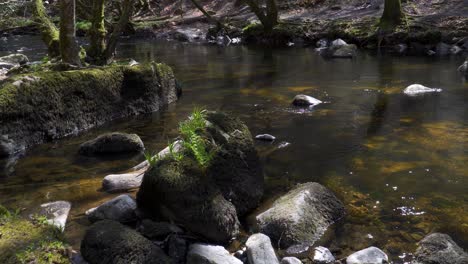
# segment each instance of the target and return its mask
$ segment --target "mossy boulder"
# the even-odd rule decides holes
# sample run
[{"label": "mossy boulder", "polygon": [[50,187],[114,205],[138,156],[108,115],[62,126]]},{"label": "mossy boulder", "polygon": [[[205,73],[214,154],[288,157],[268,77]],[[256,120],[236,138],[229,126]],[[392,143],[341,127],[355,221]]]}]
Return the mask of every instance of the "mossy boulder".
[{"label": "mossy boulder", "polygon": [[138,135],[134,134],[129,134],[117,132],[113,132],[100,135],[96,138],[86,142],[80,145],[79,153],[83,155],[90,156],[111,154],[126,153],[131,153],[140,152],[144,150],[144,145],[141,139]]},{"label": "mossy boulder", "polygon": [[137,198],[138,206],[143,209],[152,213],[181,224],[189,230],[214,242],[225,243],[238,233],[239,223],[237,215],[242,215],[257,206],[263,194],[263,174],[258,155],[254,147],[252,137],[247,127],[238,119],[223,113],[209,111],[206,115],[206,130],[197,132],[203,138],[212,154],[212,158],[206,167],[202,167],[194,156],[184,149],[182,160],[177,160],[169,156],[161,160],[145,173]]},{"label": "mossy boulder", "polygon": [[166,64],[153,63],[132,66],[122,66],[118,65],[69,71],[47,71],[13,76],[4,81],[0,87],[0,134],[7,136],[9,140],[13,142],[17,150],[48,141],[65,137],[118,118],[156,111],[165,105],[177,100],[177,90],[174,75],[171,68]]},{"label": "mossy boulder", "polygon": [[92,225],[87,231],[81,244],[81,253],[84,259],[91,264],[125,264],[129,263],[140,264],[147,264],[152,263],[165,264],[174,263],[162,250],[137,232],[117,222],[109,220],[102,220]]},{"label": "mossy boulder", "polygon": [[432,233],[424,238],[419,242],[419,246],[414,254],[415,256],[414,264],[430,264],[434,263],[443,264],[459,264],[468,263],[468,254],[453,241],[451,237],[445,234],[439,233]]}]

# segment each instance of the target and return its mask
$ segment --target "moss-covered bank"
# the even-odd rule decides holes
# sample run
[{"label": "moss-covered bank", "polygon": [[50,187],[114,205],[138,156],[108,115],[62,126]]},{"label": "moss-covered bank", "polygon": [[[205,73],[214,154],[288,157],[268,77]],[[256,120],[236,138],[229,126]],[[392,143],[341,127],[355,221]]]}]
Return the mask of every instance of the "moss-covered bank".
[{"label": "moss-covered bank", "polygon": [[156,111],[164,106],[177,100],[178,95],[175,78],[171,68],[166,64],[153,63],[134,66],[112,66],[59,72],[57,71],[40,72],[17,75],[5,80],[0,87],[0,133],[15,147],[9,152],[16,152],[42,142],[58,139],[97,126],[114,119]]}]

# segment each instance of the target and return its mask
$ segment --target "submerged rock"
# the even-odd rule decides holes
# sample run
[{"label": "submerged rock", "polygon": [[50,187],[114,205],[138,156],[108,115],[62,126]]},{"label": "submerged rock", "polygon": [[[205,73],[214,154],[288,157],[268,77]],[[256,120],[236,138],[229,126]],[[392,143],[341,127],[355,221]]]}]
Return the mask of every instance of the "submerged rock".
[{"label": "submerged rock", "polygon": [[334,256],[332,254],[329,249],[321,246],[315,248],[314,255],[313,259],[314,263],[319,264],[326,264],[334,262],[335,260]]},{"label": "submerged rock", "polygon": [[155,222],[148,219],[144,219],[138,227],[137,230],[139,232],[144,236],[152,240],[163,240],[167,237],[172,234],[182,234],[183,230],[177,226],[170,223],[164,222]]},{"label": "submerged rock", "polygon": [[105,219],[112,220],[122,223],[130,223],[136,221],[135,211],[137,207],[135,200],[129,195],[125,194],[116,197],[110,200],[95,208],[91,209],[85,212],[90,222],[94,222]]},{"label": "submerged rock", "polygon": [[259,135],[258,135],[254,138],[258,140],[269,141],[273,141],[277,138],[272,135],[268,134],[261,134]]},{"label": "submerged rock", "polygon": [[294,257],[286,257],[281,260],[281,264],[302,264],[302,263],[298,258]]},{"label": "submerged rock", "polygon": [[269,237],[263,234],[259,233],[258,234],[254,234],[250,236],[246,242],[248,264],[279,264],[277,257],[273,248]]},{"label": "submerged rock", "polygon": [[45,216],[47,219],[48,223],[57,227],[61,230],[63,231],[65,229],[66,223],[71,207],[71,203],[70,203],[66,201],[54,201],[56,202],[44,203],[46,204],[41,204],[41,209],[39,214]]},{"label": "submerged rock", "polygon": [[79,151],[80,154],[89,156],[96,155],[124,153],[140,152],[144,150],[144,145],[140,137],[136,134],[131,134],[116,132],[99,135],[96,139],[94,139],[81,144]]},{"label": "submerged rock", "polygon": [[383,251],[378,248],[374,247],[370,247],[359,251],[352,254],[346,258],[346,264],[381,264],[388,263],[388,257]]},{"label": "submerged rock", "polygon": [[221,246],[212,245],[196,243],[190,246],[189,251],[187,257],[187,264],[244,264],[240,260],[235,257],[230,255],[228,251]]},{"label": "submerged rock", "polygon": [[341,46],[337,48],[331,48],[329,57],[330,56],[333,58],[354,58],[357,54],[357,46],[353,44],[349,44],[347,45]]},{"label": "submerged rock", "polygon": [[137,232],[117,222],[109,220],[102,220],[94,224],[87,230],[85,235],[81,244],[81,253],[85,260],[91,264],[114,263],[125,263],[144,264],[153,263],[170,264],[174,263],[162,250]]},{"label": "submerged rock", "polygon": [[453,241],[451,237],[445,234],[439,233],[434,233],[427,236],[419,242],[419,246],[416,251],[414,255],[414,264],[431,264],[435,263],[440,264],[464,264],[468,263],[468,254]]},{"label": "submerged rock", "polygon": [[181,160],[176,160],[170,157],[161,160],[145,173],[142,184],[137,196],[138,206],[149,213],[159,215],[182,225],[192,232],[200,235],[214,242],[225,243],[239,232],[239,222],[237,216],[244,214],[258,205],[263,193],[263,175],[258,155],[254,147],[252,137],[247,127],[237,119],[222,113],[211,113],[206,114],[207,130],[198,132],[212,145],[213,155],[206,168],[201,168],[198,162],[191,154],[186,152]]},{"label": "submerged rock", "polygon": [[319,239],[325,232],[331,224],[343,217],[345,212],[343,205],[330,190],[317,183],[305,183],[298,186],[283,196],[276,200],[270,208],[256,217],[257,223],[261,232],[269,236],[275,244],[279,242],[280,247],[287,248],[296,245],[311,245]]},{"label": "submerged rock", "polygon": [[293,100],[292,104],[296,106],[312,106],[312,107],[322,103],[323,102],[313,97],[301,94],[300,95],[296,95]]},{"label": "submerged rock", "polygon": [[24,149],[37,144],[65,137],[119,118],[157,111],[162,107],[177,100],[177,92],[174,75],[171,68],[167,65],[154,63],[131,66],[112,66],[60,72],[53,71],[29,73],[25,75],[16,75],[4,80],[0,88],[0,118],[3,122],[0,128],[0,135],[6,135],[13,143],[16,150]]},{"label": "submerged rock", "polygon": [[407,95],[413,96],[418,95],[429,93],[437,93],[442,91],[442,89],[436,88],[431,88],[418,84],[413,84],[404,89],[403,93]]}]

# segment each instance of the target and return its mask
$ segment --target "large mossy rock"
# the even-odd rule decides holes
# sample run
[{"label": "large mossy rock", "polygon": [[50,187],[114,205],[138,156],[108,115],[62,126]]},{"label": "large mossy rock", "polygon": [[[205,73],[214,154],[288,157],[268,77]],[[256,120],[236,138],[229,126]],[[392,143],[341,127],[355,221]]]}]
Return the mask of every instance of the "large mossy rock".
[{"label": "large mossy rock", "polygon": [[435,263],[440,264],[464,264],[468,263],[468,254],[453,241],[451,237],[445,234],[439,233],[434,233],[429,235],[424,238],[419,242],[419,246],[416,251],[414,255],[414,264],[431,264]]},{"label": "large mossy rock", "polygon": [[313,245],[325,232],[329,227],[333,223],[344,216],[345,210],[341,201],[329,190],[325,187],[317,183],[305,183],[298,186],[283,196],[276,200],[270,208],[256,217],[257,223],[261,232],[269,236],[275,245],[279,243],[281,248],[287,248],[295,246],[302,246],[307,247]]},{"label": "large mossy rock", "polygon": [[174,263],[161,249],[137,232],[117,222],[109,220],[102,220],[92,225],[87,231],[81,244],[81,253],[84,259],[91,264],[125,264],[129,263],[138,264],[165,264]]},{"label": "large mossy rock", "polygon": [[80,145],[79,153],[86,156],[103,155],[110,154],[129,153],[142,152],[144,149],[144,145],[140,137],[136,134],[131,134],[116,132],[103,134],[94,139],[87,141]]},{"label": "large mossy rock", "polygon": [[178,161],[169,157],[163,159],[145,173],[137,198],[138,206],[154,215],[158,215],[182,225],[192,232],[202,236],[213,242],[226,243],[239,232],[239,222],[237,216],[244,214],[257,206],[263,194],[263,176],[257,152],[254,147],[252,137],[247,127],[240,121],[223,113],[211,112],[206,115],[207,130],[200,133],[208,144],[216,145],[213,157],[206,168],[202,168],[194,157],[184,151],[183,159]]},{"label": "large mossy rock", "polygon": [[13,76],[3,82],[0,87],[0,134],[8,137],[14,144],[16,151],[44,142],[64,137],[118,118],[156,111],[165,105],[177,100],[177,91],[175,78],[171,68],[165,64],[151,63],[134,66],[111,66],[59,72],[53,71],[32,73]]}]

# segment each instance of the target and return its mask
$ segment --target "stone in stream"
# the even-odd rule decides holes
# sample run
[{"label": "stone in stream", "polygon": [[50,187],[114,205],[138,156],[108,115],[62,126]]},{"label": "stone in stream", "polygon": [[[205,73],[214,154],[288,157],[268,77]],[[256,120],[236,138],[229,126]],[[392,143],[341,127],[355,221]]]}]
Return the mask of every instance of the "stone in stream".
[{"label": "stone in stream", "polygon": [[313,259],[314,263],[319,264],[326,264],[334,262],[335,260],[334,256],[332,254],[329,249],[321,246],[317,247],[315,247],[314,255]]},{"label": "stone in stream", "polygon": [[302,263],[298,258],[294,257],[285,257],[281,260],[281,264],[302,264]]},{"label": "stone in stream", "polygon": [[298,186],[286,194],[275,201],[270,208],[256,217],[257,223],[261,232],[269,236],[275,244],[279,243],[280,248],[288,248],[294,246],[306,247],[315,243],[333,223],[343,217],[345,213],[344,207],[341,201],[329,190],[323,186],[317,183],[305,183]]},{"label": "stone in stream", "polygon": [[189,251],[187,255],[187,264],[244,264],[240,260],[235,257],[230,255],[228,251],[221,246],[196,243],[190,246]]},{"label": "stone in stream", "polygon": [[90,222],[94,222],[105,219],[112,220],[122,223],[131,223],[136,221],[135,211],[137,207],[135,200],[131,196],[127,194],[123,194],[112,199],[95,208],[89,209],[86,213]]},{"label": "stone in stream", "polygon": [[445,56],[450,55],[451,46],[445,43],[441,42],[437,44],[435,50],[436,48],[436,54],[439,56]]},{"label": "stone in stream", "polygon": [[239,224],[238,215],[243,215],[257,206],[263,194],[263,174],[258,154],[254,146],[252,137],[246,125],[238,119],[219,112],[207,112],[206,117],[207,128],[199,132],[201,137],[207,141],[207,148],[214,151],[211,159],[206,168],[202,168],[193,155],[184,154],[181,160],[176,160],[170,157],[162,159],[154,166],[145,173],[137,197],[138,207],[145,212],[179,223],[186,229],[211,241],[219,243],[226,243],[239,232]]},{"label": "stone in stream", "polygon": [[431,88],[418,84],[413,84],[404,89],[403,93],[407,95],[412,96],[420,95],[428,93],[438,93],[442,91],[442,89],[436,88]]},{"label": "stone in stream", "polygon": [[4,68],[8,69],[28,63],[29,61],[28,57],[22,54],[12,54],[6,56],[0,57],[0,68]]},{"label": "stone in stream", "polygon": [[66,201],[56,201],[54,202],[46,203],[40,205],[40,211],[39,215],[42,215],[46,217],[48,223],[57,227],[61,230],[63,231],[65,229],[66,223],[71,207],[71,203],[70,203]]},{"label": "stone in stream", "polygon": [[273,141],[277,138],[272,135],[268,134],[260,134],[256,136],[255,139],[265,141]]},{"label": "stone in stream", "polygon": [[272,246],[271,241],[269,237],[261,233],[257,233],[250,236],[246,242],[248,264],[279,264],[279,262],[275,252]]},{"label": "stone in stream", "polygon": [[312,106],[312,107],[322,103],[323,102],[313,97],[301,94],[302,95],[296,95],[293,100],[292,104],[296,106]]},{"label": "stone in stream", "polygon": [[90,156],[99,155],[140,152],[144,150],[144,145],[142,141],[139,136],[135,134],[130,134],[117,132],[113,132],[100,135],[96,138],[92,140],[85,142],[80,145],[79,154]]},{"label": "stone in stream", "polygon": [[388,263],[388,257],[383,251],[378,248],[374,247],[370,247],[359,251],[352,254],[346,258],[346,264],[381,264]]},{"label": "stone in stream", "polygon": [[182,234],[183,230],[177,226],[167,222],[155,222],[151,220],[147,219],[143,219],[139,226],[138,225],[137,231],[141,233],[141,234],[149,239],[154,240],[163,240],[167,237],[172,234]]},{"label": "stone in stream", "polygon": [[332,41],[330,47],[335,48],[337,48],[348,45],[344,40],[340,39],[335,39],[337,40]]},{"label": "stone in stream", "polygon": [[114,263],[129,263],[140,264],[153,263],[170,264],[175,263],[162,250],[137,232],[117,222],[109,220],[103,220],[95,223],[87,230],[81,243],[81,253],[84,259],[91,264]]},{"label": "stone in stream", "polygon": [[468,75],[468,58],[463,64],[458,67],[458,71],[466,75],[467,77]]},{"label": "stone in stream", "polygon": [[15,148],[13,144],[13,141],[8,139],[8,137],[4,135],[0,135],[0,159],[5,158],[7,158],[13,156],[15,152]]},{"label": "stone in stream", "polygon": [[468,264],[468,254],[453,241],[451,237],[445,234],[439,233],[434,233],[429,235],[424,238],[419,242],[419,246],[416,251],[414,255],[414,264],[431,264],[435,263],[440,264]]}]

